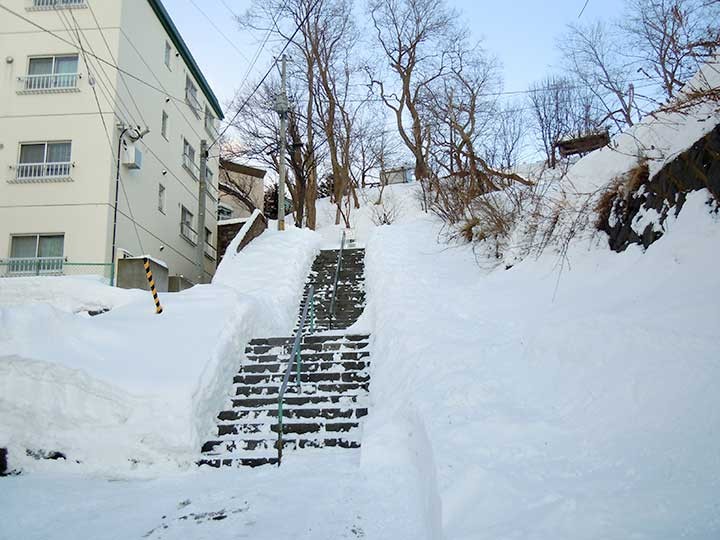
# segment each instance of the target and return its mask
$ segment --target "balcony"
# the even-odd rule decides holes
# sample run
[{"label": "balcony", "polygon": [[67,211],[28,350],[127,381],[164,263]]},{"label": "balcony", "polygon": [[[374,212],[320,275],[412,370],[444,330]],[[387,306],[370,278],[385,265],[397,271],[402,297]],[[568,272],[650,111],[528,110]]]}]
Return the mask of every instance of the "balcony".
[{"label": "balcony", "polygon": [[185,101],[189,106],[194,115],[198,118],[200,118],[201,106],[199,101],[197,97],[197,91],[192,88],[193,87],[186,86],[185,93]]},{"label": "balcony", "polygon": [[196,231],[191,227],[189,223],[181,222],[180,225],[180,235],[186,240],[192,244],[197,246],[198,236]]},{"label": "balcony", "polygon": [[10,258],[3,265],[5,268],[5,275],[13,277],[26,276],[49,275],[63,275],[64,257],[32,257],[30,258]]},{"label": "balcony", "polygon": [[217,252],[216,248],[212,245],[210,243],[206,242],[204,248],[204,253],[207,258],[211,260],[216,260],[217,256]]},{"label": "balcony", "polygon": [[182,154],[182,162],[183,166],[191,175],[195,180],[199,180],[199,173],[200,175],[199,166],[195,162],[193,158],[187,154]]},{"label": "balcony", "polygon": [[216,126],[216,120],[211,116],[206,114],[205,118],[204,125],[206,131],[210,136],[213,142],[219,138],[219,134],[218,130]]},{"label": "balcony", "polygon": [[78,81],[81,76],[77,73],[28,75],[17,78],[20,83],[20,87],[17,91],[18,94],[51,93],[56,93],[79,92]]},{"label": "balcony", "polygon": [[16,174],[14,182],[21,183],[25,183],[63,181],[71,181],[71,170],[73,166],[72,162],[63,162],[59,163],[21,163],[16,166]]},{"label": "balcony", "polygon": [[28,11],[37,11],[57,9],[76,8],[87,8],[87,4],[86,0],[30,0],[30,5],[25,9]]}]

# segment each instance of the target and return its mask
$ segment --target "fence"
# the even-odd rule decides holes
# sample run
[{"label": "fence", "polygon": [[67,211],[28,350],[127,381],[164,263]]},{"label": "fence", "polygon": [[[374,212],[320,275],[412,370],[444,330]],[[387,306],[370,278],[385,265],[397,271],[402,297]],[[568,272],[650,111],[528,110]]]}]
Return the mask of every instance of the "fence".
[{"label": "fence", "polygon": [[98,276],[108,283],[113,283],[114,266],[110,263],[97,263],[91,262],[87,263],[69,262],[61,257],[43,257],[39,258],[13,258],[0,260],[0,278],[44,276]]}]

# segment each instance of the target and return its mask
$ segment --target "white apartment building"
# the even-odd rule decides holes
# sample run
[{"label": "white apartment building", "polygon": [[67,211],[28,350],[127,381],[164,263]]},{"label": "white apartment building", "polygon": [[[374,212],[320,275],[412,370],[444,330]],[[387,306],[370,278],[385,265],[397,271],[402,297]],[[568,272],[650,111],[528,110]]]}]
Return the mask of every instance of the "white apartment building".
[{"label": "white apartment building", "polygon": [[148,254],[167,263],[170,275],[181,275],[193,282],[199,281],[198,242],[203,244],[204,281],[208,281],[216,266],[216,237],[218,164],[216,145],[207,162],[208,180],[204,233],[198,229],[200,156],[201,139],[211,143],[217,138],[217,123],[223,116],[220,105],[160,0],[1,0],[10,11],[0,10],[0,241],[0,275],[71,273],[82,273],[73,264],[105,263],[109,269],[114,258]]}]

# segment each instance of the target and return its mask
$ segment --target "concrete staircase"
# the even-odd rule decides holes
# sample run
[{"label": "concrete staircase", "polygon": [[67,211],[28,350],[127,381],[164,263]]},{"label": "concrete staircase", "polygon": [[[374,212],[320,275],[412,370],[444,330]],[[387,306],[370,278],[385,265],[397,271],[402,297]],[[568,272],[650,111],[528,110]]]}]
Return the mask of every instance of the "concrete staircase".
[{"label": "concrete staircase", "polygon": [[301,305],[301,310],[305,302],[310,285],[315,286],[315,300],[316,330],[331,330],[347,328],[357,321],[365,306],[364,277],[364,249],[344,249],[342,257],[341,270],[339,274],[335,305],[335,318],[331,316],[331,300],[337,263],[338,250],[331,250],[321,251],[320,255],[315,259],[310,273]]},{"label": "concrete staircase", "polygon": [[[332,333],[305,335],[300,344],[302,363],[299,388],[294,367],[283,400],[283,425],[282,452],[310,448],[360,448],[361,418],[366,415],[370,365],[369,334],[344,334],[339,331],[353,324],[362,313],[365,297],[363,289],[363,249],[344,250],[336,302],[336,318],[331,321],[330,306],[338,251],[323,251],[316,259],[306,285],[305,298],[311,285],[316,287],[315,308],[317,318],[316,331],[334,329]],[[257,466],[278,463],[278,396],[293,347],[294,337],[255,338],[247,345],[245,359],[233,381],[232,394],[228,407],[219,414],[216,436],[202,446],[203,458],[197,463],[213,466]]]}]

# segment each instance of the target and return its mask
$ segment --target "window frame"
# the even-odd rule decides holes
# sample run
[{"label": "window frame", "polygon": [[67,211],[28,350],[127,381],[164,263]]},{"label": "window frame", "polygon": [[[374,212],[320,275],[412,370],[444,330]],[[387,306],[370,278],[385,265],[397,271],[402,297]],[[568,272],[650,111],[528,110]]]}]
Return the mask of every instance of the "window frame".
[{"label": "window frame", "polygon": [[161,134],[163,138],[167,141],[169,141],[167,133],[168,129],[169,121],[169,116],[167,112],[163,109],[162,111],[161,122]]},{"label": "window frame", "polygon": [[166,187],[162,183],[158,183],[158,197],[157,206],[158,210],[161,214],[166,215],[166,193],[167,195]]},{"label": "window frame", "polygon": [[171,63],[172,61],[172,47],[169,41],[165,39],[165,45],[163,61],[168,70],[172,71]]},{"label": "window frame", "polygon": [[60,74],[56,71],[57,61],[58,58],[75,58],[76,62],[76,69],[74,73],[63,73],[63,75],[79,75],[79,69],[80,65],[79,58],[79,54],[75,53],[63,53],[57,54],[34,55],[28,56],[26,76],[32,76],[30,69],[32,61],[37,60],[52,59],[52,68],[50,73],[36,74],[34,75],[41,75],[50,76]]},{"label": "window frame", "polygon": [[[53,163],[72,163],[72,140],[47,140],[45,141],[38,141],[20,142],[18,146],[18,150],[17,165],[26,165],[41,164],[45,165]],[[47,160],[48,156],[48,146],[52,144],[70,144],[70,160],[66,162],[50,162]],[[22,150],[23,146],[31,146],[34,145],[44,145],[43,154],[43,161],[39,162],[22,162]]]}]

